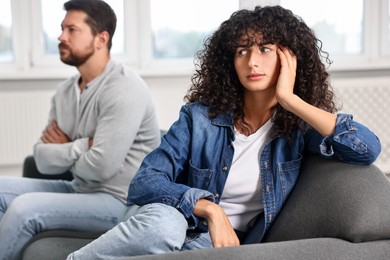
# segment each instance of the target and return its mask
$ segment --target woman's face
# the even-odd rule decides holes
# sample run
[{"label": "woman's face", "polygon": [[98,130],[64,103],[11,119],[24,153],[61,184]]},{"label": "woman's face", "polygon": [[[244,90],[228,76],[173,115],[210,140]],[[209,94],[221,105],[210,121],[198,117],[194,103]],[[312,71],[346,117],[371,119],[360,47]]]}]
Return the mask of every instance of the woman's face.
[{"label": "woman's face", "polygon": [[[247,36],[246,34],[240,41],[235,53],[234,62],[236,72],[241,83],[247,91],[255,92],[273,89],[275,89],[280,70],[280,61],[277,52],[278,45],[274,44],[262,44],[261,36],[254,34]],[[252,40],[253,44],[248,44],[249,36]]]}]

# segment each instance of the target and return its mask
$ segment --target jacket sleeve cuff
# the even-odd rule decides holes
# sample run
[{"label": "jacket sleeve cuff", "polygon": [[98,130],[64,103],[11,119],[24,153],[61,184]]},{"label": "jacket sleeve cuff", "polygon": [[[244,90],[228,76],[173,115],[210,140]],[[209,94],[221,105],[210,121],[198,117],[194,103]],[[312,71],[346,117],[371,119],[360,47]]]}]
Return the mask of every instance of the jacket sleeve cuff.
[{"label": "jacket sleeve cuff", "polygon": [[[328,136],[323,139],[320,145],[320,150],[322,155],[327,156],[332,156],[334,155],[334,151],[333,146],[334,142],[343,143],[343,136],[346,136],[347,139],[349,137],[345,134],[351,133],[357,130],[353,123],[353,119],[352,115],[348,114],[338,114],[337,117],[335,129],[333,134]],[[348,142],[352,142],[354,140],[348,140]]]},{"label": "jacket sleeve cuff", "polygon": [[[194,208],[198,200],[202,199],[206,199],[215,202],[215,199],[213,194],[208,191],[200,189],[194,188],[190,188],[185,192],[183,197],[179,204],[178,203],[177,207],[182,213],[188,221],[189,229],[195,229],[195,228],[203,225],[203,219],[198,217],[193,214]],[[206,223],[205,226],[207,225]]]}]

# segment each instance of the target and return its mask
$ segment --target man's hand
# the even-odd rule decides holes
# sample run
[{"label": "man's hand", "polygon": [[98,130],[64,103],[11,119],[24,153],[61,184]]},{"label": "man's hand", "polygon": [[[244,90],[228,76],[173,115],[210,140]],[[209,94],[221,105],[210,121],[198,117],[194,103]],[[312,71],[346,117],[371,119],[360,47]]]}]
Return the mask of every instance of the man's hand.
[{"label": "man's hand", "polygon": [[93,139],[94,138],[90,137],[89,136],[88,143],[89,148],[91,148],[93,145]]},{"label": "man's hand", "polygon": [[46,127],[42,133],[41,140],[45,143],[53,143],[60,144],[67,143],[71,141],[69,137],[59,128],[56,121],[54,120],[53,119],[47,127]]},{"label": "man's hand", "polygon": [[200,199],[197,203],[194,210],[194,214],[198,216],[206,218],[208,221],[208,226],[211,239],[214,247],[216,248],[221,247],[236,246],[240,245],[239,240],[226,214],[222,208],[218,205],[205,199]]}]

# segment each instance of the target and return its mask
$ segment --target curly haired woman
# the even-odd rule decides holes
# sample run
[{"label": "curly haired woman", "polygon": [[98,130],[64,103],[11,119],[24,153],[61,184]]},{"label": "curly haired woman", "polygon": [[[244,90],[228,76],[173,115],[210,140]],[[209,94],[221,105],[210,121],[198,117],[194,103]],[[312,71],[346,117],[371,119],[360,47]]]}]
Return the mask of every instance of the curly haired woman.
[{"label": "curly haired woman", "polygon": [[90,244],[70,255],[68,259],[100,259],[133,255],[152,254],[201,248],[235,246],[245,243],[260,242],[278,214],[297,180],[303,155],[308,152],[354,164],[372,164],[381,151],[380,141],[368,128],[353,120],[351,115],[338,114],[325,65],[322,58],[329,64],[328,53],[321,51],[321,43],[307,25],[290,11],[278,6],[236,11],[205,43],[203,50],[198,53],[196,71],[192,79],[192,85],[186,96],[187,104],[182,107],[179,118],[164,137],[160,146],[145,158],[129,189],[128,207],[120,224]]}]

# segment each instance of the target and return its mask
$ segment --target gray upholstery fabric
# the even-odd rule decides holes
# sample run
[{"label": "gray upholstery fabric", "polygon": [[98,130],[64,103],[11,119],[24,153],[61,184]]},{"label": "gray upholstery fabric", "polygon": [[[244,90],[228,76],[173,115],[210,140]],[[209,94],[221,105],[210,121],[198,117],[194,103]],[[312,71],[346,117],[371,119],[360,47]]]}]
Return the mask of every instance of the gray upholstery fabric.
[{"label": "gray upholstery fabric", "polygon": [[67,237],[47,237],[34,241],[31,245],[25,249],[23,256],[23,260],[60,260],[60,259],[64,260],[70,253],[75,251],[92,241],[91,239],[75,238],[76,237],[71,238]]},{"label": "gray upholstery fabric", "polygon": [[218,249],[205,249],[173,253],[155,255],[151,255],[123,258],[123,260],[198,260],[204,260],[208,259],[219,260],[259,260],[263,259],[270,260],[279,260],[283,259],[300,260],[333,260],[337,259],[350,260],[366,260],[370,259],[381,260],[388,260],[390,255],[390,240],[355,244],[343,240],[331,238],[317,238],[319,239],[298,240],[292,241],[261,244],[244,245],[237,247],[229,247]]},{"label": "gray upholstery fabric", "polygon": [[[375,166],[360,166],[331,161],[312,155],[306,155],[301,173],[298,182],[273,226],[266,236],[266,243],[221,249],[207,249],[161,255],[132,257],[125,259],[174,259],[198,260],[213,259],[229,260],[248,259],[320,259],[390,259],[390,183],[381,171]],[[25,250],[23,260],[34,260],[65,259],[66,255],[76,250],[93,239],[68,231],[52,231],[39,234]],[[374,242],[352,243],[347,241],[359,242],[368,241]]]},{"label": "gray upholstery fabric", "polygon": [[324,237],[340,238],[353,242],[359,242],[386,239],[390,239],[390,183],[383,173],[374,165],[367,166],[351,165],[335,161],[331,161],[317,156],[307,155],[298,182],[264,241],[280,241]]},{"label": "gray upholstery fabric", "polygon": [[23,253],[23,260],[47,260],[66,259],[67,255],[77,250],[90,242],[101,235],[101,233],[83,232],[72,231],[66,230],[55,230],[43,232],[37,235],[27,244],[25,249]]}]

